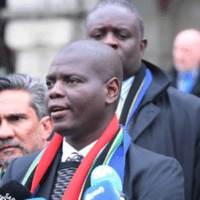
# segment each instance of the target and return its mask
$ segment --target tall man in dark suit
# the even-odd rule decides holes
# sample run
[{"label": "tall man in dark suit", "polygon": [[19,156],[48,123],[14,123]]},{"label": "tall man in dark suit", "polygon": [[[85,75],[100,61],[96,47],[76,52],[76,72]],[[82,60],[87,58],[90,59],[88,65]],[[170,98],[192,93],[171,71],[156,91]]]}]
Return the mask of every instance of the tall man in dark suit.
[{"label": "tall man in dark suit", "polygon": [[[46,150],[40,154],[35,154],[15,160],[10,164],[2,182],[4,184],[12,179],[20,181],[27,186],[36,197],[43,197],[47,199],[60,199],[75,200],[82,199],[86,190],[90,185],[91,172],[99,165],[108,165],[114,168],[119,175],[123,186],[123,190],[127,200],[144,200],[157,199],[162,200],[177,199],[184,200],[183,174],[179,163],[173,158],[169,158],[141,148],[132,143],[129,135],[119,125],[115,112],[118,102],[123,75],[122,70],[122,64],[119,55],[109,46],[97,41],[78,41],[67,46],[60,51],[53,60],[46,79],[48,90],[46,97],[46,102],[50,117],[52,118],[55,130],[59,134],[55,134]],[[107,199],[111,199],[108,193]]]},{"label": "tall man in dark suit", "polygon": [[172,83],[172,87],[173,86],[186,93],[194,94],[195,95],[199,97],[200,97],[200,33],[198,30],[192,29],[186,29],[188,30],[181,31],[176,37],[174,41],[173,48],[174,67],[171,69],[170,74],[171,74],[173,79]]},{"label": "tall man in dark suit", "polygon": [[164,71],[152,64],[146,61],[142,60],[143,55],[146,49],[147,41],[144,37],[144,29],[143,20],[134,6],[129,1],[112,0],[107,1],[103,1],[96,6],[89,14],[86,20],[86,38],[100,41],[112,47],[120,56],[123,63],[124,79],[122,86],[122,90],[117,113],[120,118],[120,123],[123,124],[135,143],[140,146],[155,152],[176,158],[182,165],[185,177],[185,195],[187,200],[196,199],[200,199],[200,127],[199,123],[200,117],[200,101],[195,97],[183,93],[174,88],[170,87],[170,78]]}]

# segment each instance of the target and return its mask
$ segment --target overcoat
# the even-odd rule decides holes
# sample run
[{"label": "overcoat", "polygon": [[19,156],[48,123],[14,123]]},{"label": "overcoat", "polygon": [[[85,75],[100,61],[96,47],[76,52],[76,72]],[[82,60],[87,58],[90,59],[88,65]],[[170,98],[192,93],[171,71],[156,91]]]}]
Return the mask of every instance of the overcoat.
[{"label": "overcoat", "polygon": [[145,61],[142,61],[151,72],[153,77],[153,80],[145,96],[127,128],[129,134],[131,135],[133,142],[142,147],[157,153],[176,158],[180,163],[183,169],[185,178],[185,199],[190,200],[194,199],[196,200],[200,199],[200,99],[193,95],[186,94],[170,86],[170,78],[168,74],[161,69],[150,63]]}]

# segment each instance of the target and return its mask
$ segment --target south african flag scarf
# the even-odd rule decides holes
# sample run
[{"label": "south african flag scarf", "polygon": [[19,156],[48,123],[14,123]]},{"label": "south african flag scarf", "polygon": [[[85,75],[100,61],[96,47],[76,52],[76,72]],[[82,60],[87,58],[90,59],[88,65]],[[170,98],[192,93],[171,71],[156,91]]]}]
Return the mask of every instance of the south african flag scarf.
[{"label": "south african flag scarf", "polygon": [[[115,115],[104,132],[98,140],[92,149],[84,159],[78,168],[71,180],[63,196],[62,200],[78,200],[82,198],[83,194],[84,186],[87,178],[92,169],[101,153],[101,150],[112,140],[113,140],[112,144],[108,151],[103,163],[112,166],[118,173],[123,183],[125,163],[125,156],[130,144],[131,140],[127,133],[125,138],[123,131],[119,126],[119,124],[116,115]],[[62,144],[63,136],[59,135],[60,134],[55,134],[50,143],[43,153],[41,153],[35,160],[35,164],[33,161],[33,165],[29,169],[31,170],[27,173],[27,177],[30,173],[31,175],[30,171],[36,167],[36,168],[30,190],[32,194],[36,193],[37,189],[40,184],[42,178],[53,161],[55,156],[59,149]],[[23,182],[25,185],[25,180],[28,180],[26,176]]]}]

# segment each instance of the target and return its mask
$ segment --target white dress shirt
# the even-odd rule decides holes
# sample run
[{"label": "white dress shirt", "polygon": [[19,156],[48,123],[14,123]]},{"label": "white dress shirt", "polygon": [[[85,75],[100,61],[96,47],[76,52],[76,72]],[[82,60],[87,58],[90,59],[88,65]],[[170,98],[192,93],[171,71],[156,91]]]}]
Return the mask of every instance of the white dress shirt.
[{"label": "white dress shirt", "polygon": [[68,157],[72,158],[74,156],[73,153],[75,152],[84,157],[85,157],[95,144],[97,141],[97,140],[85,147],[79,151],[75,149],[70,145],[66,142],[65,138],[63,138],[62,151],[62,153],[61,162],[65,162]]}]

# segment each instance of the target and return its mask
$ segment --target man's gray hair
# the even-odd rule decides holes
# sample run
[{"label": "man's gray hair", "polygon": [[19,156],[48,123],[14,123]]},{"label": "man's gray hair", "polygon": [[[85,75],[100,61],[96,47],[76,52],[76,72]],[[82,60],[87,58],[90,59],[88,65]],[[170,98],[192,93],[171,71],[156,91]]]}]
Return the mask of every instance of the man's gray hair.
[{"label": "man's gray hair", "polygon": [[43,117],[48,115],[47,114],[47,113],[44,100],[45,98],[45,94],[46,88],[44,84],[44,83],[41,82],[40,79],[35,78],[28,75],[22,74],[11,74],[1,77],[0,78],[0,92],[2,92],[8,90],[21,90],[26,92],[30,94],[30,105],[35,111],[37,115],[39,120]]}]

